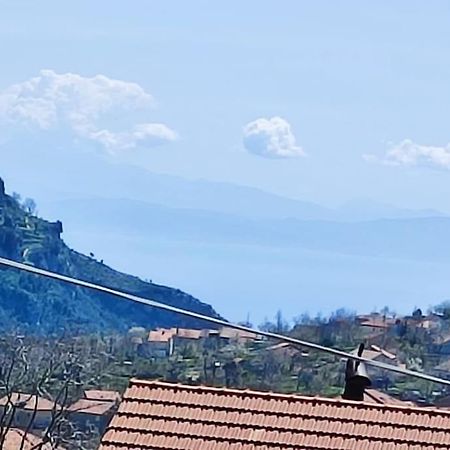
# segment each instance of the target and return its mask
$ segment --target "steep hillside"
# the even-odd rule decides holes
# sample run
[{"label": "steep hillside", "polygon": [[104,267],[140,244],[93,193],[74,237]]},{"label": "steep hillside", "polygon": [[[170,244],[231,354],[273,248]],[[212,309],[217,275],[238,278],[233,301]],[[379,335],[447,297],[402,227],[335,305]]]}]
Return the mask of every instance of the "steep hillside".
[{"label": "steep hillside", "polygon": [[[124,330],[133,325],[152,326],[197,326],[199,322],[138,305],[84,289],[76,288],[50,280],[8,269],[1,268],[0,273],[0,329],[18,328],[35,332],[50,333],[86,331]],[[67,247],[61,238],[63,230],[61,222],[49,222],[35,216],[15,199],[5,193],[4,183],[0,178],[0,255],[12,259],[121,290],[208,315],[218,316],[212,307],[179,290],[153,284],[116,271],[91,257],[80,254]]]}]

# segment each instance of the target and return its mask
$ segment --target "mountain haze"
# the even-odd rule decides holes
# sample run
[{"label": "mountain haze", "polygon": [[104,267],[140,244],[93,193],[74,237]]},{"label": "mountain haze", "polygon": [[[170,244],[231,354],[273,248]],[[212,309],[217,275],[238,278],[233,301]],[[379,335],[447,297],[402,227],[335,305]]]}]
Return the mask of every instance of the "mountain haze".
[{"label": "mountain haze", "polygon": [[47,178],[46,160],[35,153],[19,174],[10,164],[5,166],[9,186],[36,199],[41,216],[65,223],[64,238],[69,245],[87,254],[91,252],[115,268],[164,285],[176,286],[217,307],[225,316],[234,320],[244,320],[248,312],[257,323],[281,308],[286,316],[293,317],[305,311],[328,313],[342,306],[361,311],[387,305],[395,305],[399,312],[408,312],[415,306],[426,307],[449,297],[450,287],[447,274],[450,270],[448,217],[438,211],[400,208],[366,199],[354,200],[334,209],[308,202],[286,198],[251,187],[153,173],[145,169],[111,162],[94,156],[91,152],[81,153],[66,152],[64,170],[53,171]]},{"label": "mountain haze", "polygon": [[450,219],[445,216],[370,220],[351,222],[324,220],[302,220],[294,218],[270,219],[252,219],[239,215],[228,214],[205,210],[185,208],[172,208],[142,201],[123,199],[73,199],[50,204],[46,207],[54,213],[61,210],[65,221],[71,224],[72,228],[78,232],[94,233],[100,230],[108,233],[153,239],[157,238],[175,241],[210,243],[221,245],[234,244],[273,247],[287,247],[352,255],[378,257],[388,257],[426,261],[437,261],[448,260],[450,253],[450,241],[445,238],[450,235]]},{"label": "mountain haze", "polygon": [[225,182],[220,182],[203,179],[189,179],[173,175],[155,173],[141,167],[123,164],[118,164],[98,156],[89,151],[74,154],[68,151],[63,153],[64,163],[59,171],[51,171],[50,176],[44,176],[48,171],[47,159],[54,159],[54,155],[43,147],[42,152],[29,152],[27,166],[21,163],[23,151],[12,145],[10,159],[3,164],[3,172],[9,185],[26,195],[35,198],[42,213],[47,217],[57,220],[64,205],[58,202],[65,201],[117,200],[138,201],[171,208],[199,210],[238,216],[250,219],[276,219],[293,218],[301,220],[324,220],[350,222],[352,221],[445,216],[442,212],[434,210],[414,210],[377,202],[370,199],[354,199],[334,209],[311,201],[289,198],[249,186]]}]

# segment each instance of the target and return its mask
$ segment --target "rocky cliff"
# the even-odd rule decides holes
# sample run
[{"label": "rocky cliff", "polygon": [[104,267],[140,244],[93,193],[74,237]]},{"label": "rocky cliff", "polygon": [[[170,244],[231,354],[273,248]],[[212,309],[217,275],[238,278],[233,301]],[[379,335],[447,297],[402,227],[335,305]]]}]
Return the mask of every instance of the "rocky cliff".
[{"label": "rocky cliff", "polygon": [[[0,330],[16,328],[41,333],[88,332],[114,330],[119,331],[137,325],[148,328],[158,326],[202,326],[201,322],[115,298],[111,296],[75,287],[11,269],[0,268]],[[116,271],[91,257],[79,253],[69,248],[62,239],[63,227],[60,221],[53,223],[37,217],[15,198],[6,194],[3,182],[0,178],[0,255],[15,260],[121,290],[207,315],[219,317],[212,307],[179,290],[146,282],[138,278]]]}]

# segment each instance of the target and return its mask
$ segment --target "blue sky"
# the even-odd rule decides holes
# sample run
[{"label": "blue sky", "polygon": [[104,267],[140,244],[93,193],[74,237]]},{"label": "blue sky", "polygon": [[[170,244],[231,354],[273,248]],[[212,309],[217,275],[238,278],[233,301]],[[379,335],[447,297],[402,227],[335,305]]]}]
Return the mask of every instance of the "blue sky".
[{"label": "blue sky", "polygon": [[[450,211],[448,166],[430,163],[426,156],[407,166],[384,165],[381,160],[388,149],[408,139],[420,146],[446,148],[450,140],[448,124],[450,109],[450,31],[448,24],[450,5],[444,1],[417,2],[303,1],[239,1],[219,2],[199,1],[67,2],[0,1],[0,52],[3,60],[0,82],[1,89],[37,76],[42,69],[50,69],[59,74],[72,73],[85,77],[101,74],[112,79],[137,83],[157,101],[149,119],[165,124],[177,133],[179,139],[154,148],[140,147],[113,155],[116,160],[143,166],[157,172],[247,184],[285,195],[335,205],[356,197],[363,197],[415,208],[432,207]],[[280,116],[289,123],[297,143],[306,153],[306,157],[268,158],[250,153],[242,146],[242,129],[248,122]],[[364,154],[376,155],[376,161],[364,161]],[[113,110],[106,120],[119,121]],[[54,166],[64,163],[55,155]],[[6,146],[1,158],[8,158]]]},{"label": "blue sky", "polygon": [[[0,1],[0,156],[0,175],[6,179],[8,189],[36,198],[41,212],[52,219],[70,213],[70,203],[45,204],[74,197],[117,197],[122,183],[127,183],[126,197],[145,201],[145,170],[196,180],[221,181],[258,188],[275,194],[334,207],[356,199],[367,199],[413,209],[436,209],[450,214],[450,3],[446,1],[338,1],[257,0],[216,2],[208,1],[47,1]],[[316,254],[277,253],[277,248],[254,249],[241,260],[244,246],[202,247],[202,242],[167,242],[127,236],[113,248],[101,229],[87,233],[77,221],[65,227],[65,238],[79,250],[99,252],[116,267],[184,289],[215,305],[230,318],[244,318],[241,305],[245,299],[254,311],[262,301],[267,309],[259,311],[259,318],[278,309],[278,295],[285,297],[289,316],[310,308],[313,297],[317,308],[327,310],[347,304],[356,308],[364,294],[369,292],[368,307],[399,301],[406,309],[424,301],[426,305],[446,298],[450,289],[440,276],[448,271],[448,264],[437,267],[415,261],[411,263]],[[218,291],[216,287],[228,279],[232,284]],[[139,272],[138,264],[130,265],[134,256],[146,273]],[[301,307],[297,297],[306,286]],[[357,284],[352,274],[359,273]],[[228,301],[238,291],[235,301]]]}]

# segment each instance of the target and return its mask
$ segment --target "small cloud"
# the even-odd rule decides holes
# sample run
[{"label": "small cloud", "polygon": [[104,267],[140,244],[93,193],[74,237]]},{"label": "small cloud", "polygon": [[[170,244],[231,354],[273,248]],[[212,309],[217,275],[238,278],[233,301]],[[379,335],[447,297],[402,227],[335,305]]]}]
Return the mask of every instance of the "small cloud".
[{"label": "small cloud", "polygon": [[443,169],[450,169],[450,143],[446,146],[430,146],[417,144],[408,138],[398,144],[392,145],[387,151],[385,155],[381,158],[375,155],[367,154],[362,157],[369,162],[378,162],[386,165],[397,166],[416,167],[423,166]]},{"label": "small cloud", "polygon": [[114,116],[114,124],[124,118],[129,118],[131,113],[147,111],[154,106],[153,97],[137,84],[125,81],[112,79],[102,75],[87,77],[72,73],[59,74],[51,70],[42,70],[39,75],[24,82],[12,85],[0,93],[0,118],[4,122],[47,131],[59,129],[67,129],[77,136],[98,143],[107,150],[111,152],[134,148],[138,146],[152,146],[175,140],[177,136],[168,126],[160,123],[140,123],[132,125],[125,129],[106,128],[99,125]]},{"label": "small cloud", "polygon": [[287,158],[305,156],[305,153],[302,148],[296,144],[296,138],[292,132],[290,124],[285,119],[278,117],[274,117],[269,119],[265,118],[260,118],[247,124],[243,130],[243,143],[245,148],[251,153],[268,158]]},{"label": "small cloud", "polygon": [[173,141],[177,139],[177,134],[165,125],[158,123],[146,123],[135,125],[130,131],[122,132],[115,132],[105,129],[88,131],[86,137],[101,144],[106,149],[112,152],[119,150],[125,150],[135,148],[142,144],[153,146],[159,145],[169,141]]}]

